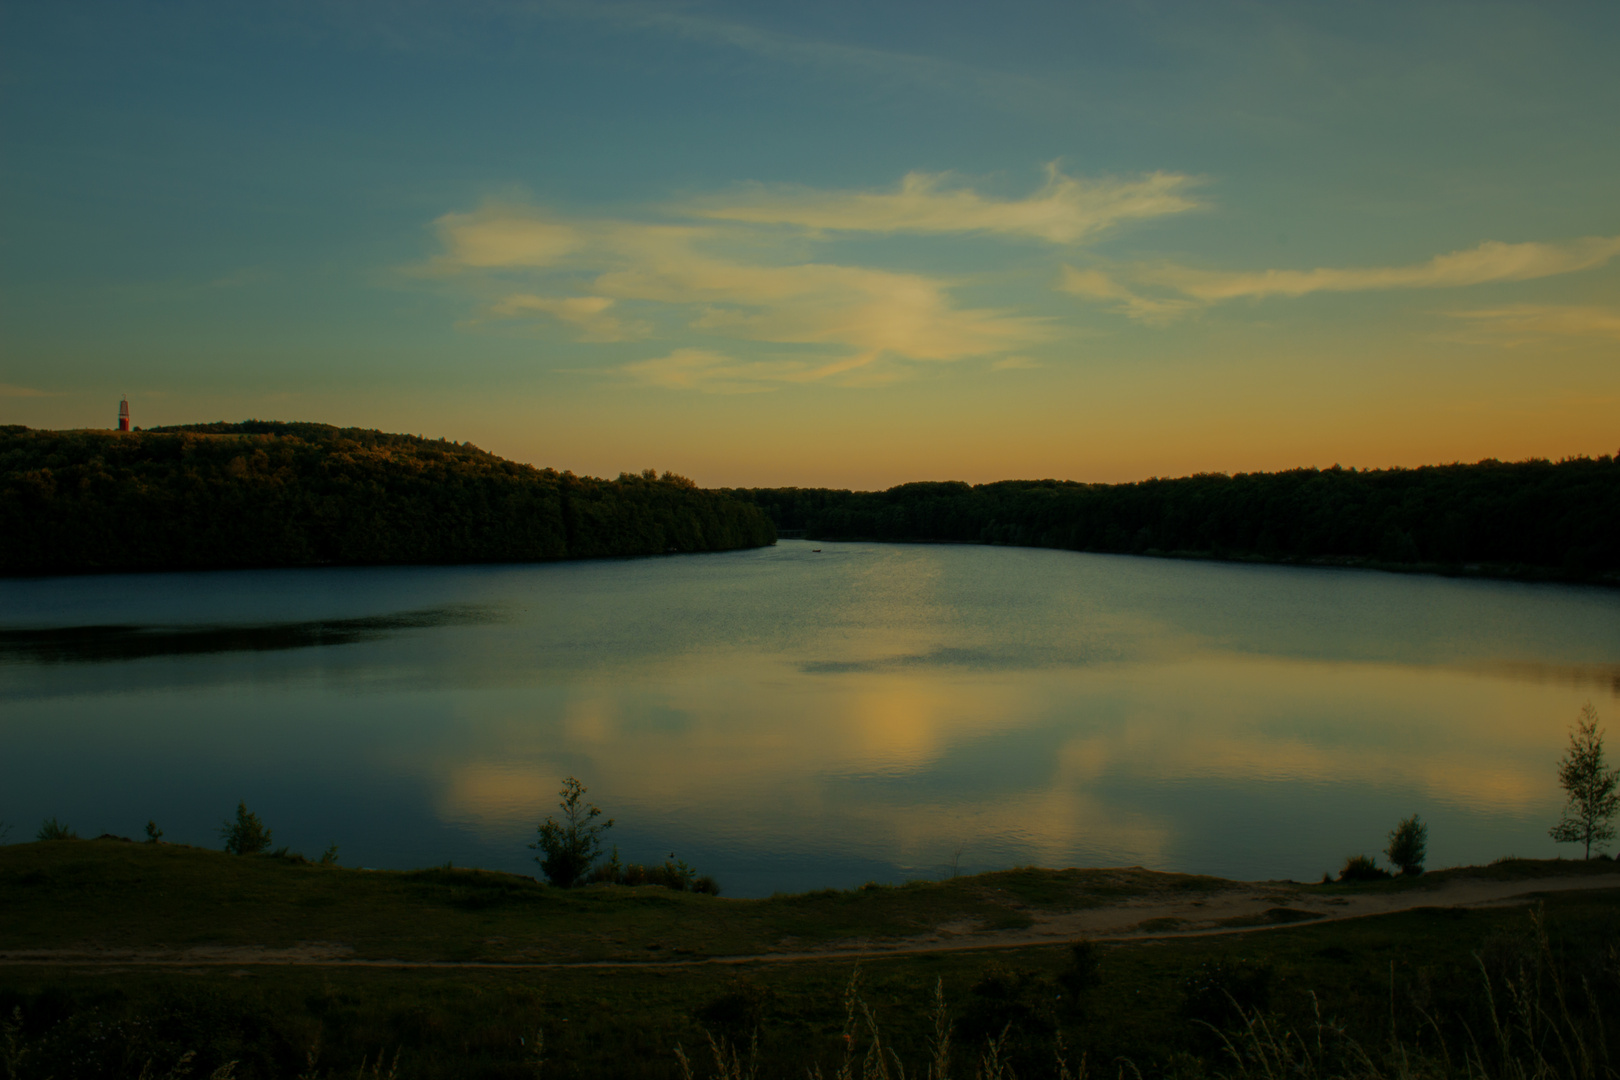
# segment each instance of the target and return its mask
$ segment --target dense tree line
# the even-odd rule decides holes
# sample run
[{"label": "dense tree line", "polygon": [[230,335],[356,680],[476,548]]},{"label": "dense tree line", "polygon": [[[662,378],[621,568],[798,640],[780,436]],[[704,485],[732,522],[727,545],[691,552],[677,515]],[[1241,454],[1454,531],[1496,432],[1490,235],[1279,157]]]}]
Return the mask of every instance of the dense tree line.
[{"label": "dense tree line", "polygon": [[791,488],[736,491],[766,509],[781,530],[804,530],[809,538],[997,543],[1113,553],[1192,554],[1277,560],[1341,560],[1396,565],[1464,567],[1477,564],[1502,572],[1574,577],[1611,576],[1620,570],[1620,460],[1606,456],[1559,461],[1497,462],[1383,470],[1303,469],[1274,473],[1212,474],[1111,485],[1054,481],[1008,481],[972,486],[961,482],[907,484],[879,492]]},{"label": "dense tree line", "polygon": [[523,561],[723,550],[773,544],[775,529],[758,507],[669,473],[646,472],[604,481],[515,463],[462,443],[316,424],[250,421],[151,429],[143,432],[49,431],[0,426],[0,572],[9,574],[339,564],[379,564]]}]

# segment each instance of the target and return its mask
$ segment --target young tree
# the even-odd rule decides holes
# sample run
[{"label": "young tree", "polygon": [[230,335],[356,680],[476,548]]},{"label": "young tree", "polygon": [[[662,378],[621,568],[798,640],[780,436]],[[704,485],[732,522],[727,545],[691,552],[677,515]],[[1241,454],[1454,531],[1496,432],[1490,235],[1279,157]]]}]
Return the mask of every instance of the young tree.
[{"label": "young tree", "polygon": [[1560,785],[1568,792],[1568,801],[1560,821],[1549,830],[1549,835],[1558,843],[1584,843],[1586,859],[1590,859],[1592,845],[1614,838],[1616,829],[1609,823],[1620,806],[1620,770],[1606,767],[1603,758],[1603,734],[1597,727],[1598,717],[1595,709],[1589,701],[1583,708],[1576,728],[1571,731],[1569,748],[1558,767]]},{"label": "young tree", "polygon": [[587,789],[573,776],[564,779],[564,786],[559,792],[564,819],[560,824],[549,816],[538,828],[538,840],[527,846],[544,852],[544,856],[535,857],[547,879],[555,886],[567,889],[584,877],[601,852],[601,834],[613,825],[612,818],[598,825],[592,822],[602,813],[596,806],[582,801]]},{"label": "young tree", "polygon": [[1426,826],[1416,814],[1407,819],[1403,819],[1389,835],[1389,847],[1384,850],[1390,863],[1398,868],[1403,875],[1414,876],[1422,873],[1426,855]]},{"label": "young tree", "polygon": [[271,843],[271,831],[265,828],[257,815],[247,810],[244,800],[239,802],[235,823],[227,819],[221,826],[221,837],[225,841],[224,850],[234,854],[255,854],[267,850]]},{"label": "young tree", "polygon": [[70,826],[60,822],[53,816],[43,822],[36,836],[37,841],[66,840],[78,840],[78,835]]}]

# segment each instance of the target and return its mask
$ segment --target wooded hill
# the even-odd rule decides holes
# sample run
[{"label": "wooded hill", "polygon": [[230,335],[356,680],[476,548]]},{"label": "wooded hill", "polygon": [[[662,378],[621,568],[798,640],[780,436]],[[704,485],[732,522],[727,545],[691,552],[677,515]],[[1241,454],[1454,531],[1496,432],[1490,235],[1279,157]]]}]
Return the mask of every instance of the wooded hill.
[{"label": "wooded hill", "polygon": [[157,428],[136,432],[30,430],[19,426],[0,427],[0,574],[292,566],[526,561],[725,550],[772,544],[776,535],[768,517],[758,507],[669,473],[630,475],[606,481],[510,462],[468,444],[318,424],[249,421]]},{"label": "wooded hill", "polygon": [[1483,569],[1515,575],[1620,580],[1620,459],[1604,458],[1463,464],[1387,470],[1303,469],[1275,473],[1211,474],[1110,485],[1048,480],[989,483],[910,483],[879,492],[794,488],[733,491],[767,510],[779,530],[804,530],[808,538],[995,543],[1113,553],[1186,554],[1279,561],[1336,561],[1401,567]]}]

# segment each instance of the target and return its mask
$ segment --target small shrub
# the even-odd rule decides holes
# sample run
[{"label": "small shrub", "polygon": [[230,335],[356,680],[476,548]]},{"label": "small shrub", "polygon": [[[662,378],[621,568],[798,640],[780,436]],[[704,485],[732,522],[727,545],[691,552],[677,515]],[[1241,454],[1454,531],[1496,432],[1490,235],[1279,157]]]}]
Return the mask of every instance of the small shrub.
[{"label": "small shrub", "polygon": [[587,883],[600,883],[630,886],[658,885],[676,891],[688,891],[716,896],[720,895],[720,886],[712,876],[699,876],[695,869],[678,859],[653,866],[631,863],[621,863],[616,847],[609,861],[593,867],[583,880]]},{"label": "small shrub", "polygon": [[1403,819],[1389,835],[1389,847],[1384,851],[1390,863],[1404,875],[1413,876],[1422,874],[1426,855],[1426,827],[1415,813],[1409,818]]},{"label": "small shrub", "polygon": [[146,825],[145,830],[147,838],[146,842],[155,844],[160,842],[163,832],[156,824],[154,819],[150,819]]},{"label": "small shrub", "polygon": [[227,820],[221,825],[221,834],[226,852],[240,855],[261,853],[269,849],[271,842],[271,832],[264,827],[258,816],[247,809],[244,801],[239,801],[235,822]]},{"label": "small shrub", "polygon": [[613,845],[609,861],[594,866],[585,879],[586,883],[624,884],[625,867],[621,862],[617,846]]},{"label": "small shrub", "polygon": [[648,883],[661,885],[676,891],[690,891],[697,878],[696,871],[681,860],[665,861],[661,866],[647,869]]},{"label": "small shrub", "polygon": [[600,840],[602,832],[614,825],[612,818],[598,825],[593,822],[602,812],[593,805],[582,800],[587,790],[574,776],[566,777],[559,793],[563,819],[562,824],[549,817],[538,826],[538,838],[528,847],[545,853],[534,857],[547,879],[554,886],[568,888],[585,880],[601,850]]},{"label": "small shrub", "polygon": [[1393,876],[1379,866],[1372,858],[1364,855],[1356,855],[1348,858],[1337,879],[1341,883],[1387,880]]},{"label": "small shrub", "polygon": [[72,840],[80,839],[75,830],[51,816],[43,822],[35,837],[39,841]]},{"label": "small shrub", "polygon": [[336,865],[338,862],[338,845],[334,843],[320,856],[319,865],[327,866]]}]

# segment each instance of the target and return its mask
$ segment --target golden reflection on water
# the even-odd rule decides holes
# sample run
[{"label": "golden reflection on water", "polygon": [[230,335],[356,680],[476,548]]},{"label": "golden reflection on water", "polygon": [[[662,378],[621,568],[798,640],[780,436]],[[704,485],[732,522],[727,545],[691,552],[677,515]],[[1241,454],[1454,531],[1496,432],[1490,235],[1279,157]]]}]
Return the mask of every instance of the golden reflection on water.
[{"label": "golden reflection on water", "polygon": [[[829,544],[823,553],[791,540],[773,549],[698,558],[523,567],[339,570],[0,583],[0,647],[1,815],[15,821],[55,814],[129,833],[155,811],[173,836],[210,843],[220,812],[242,797],[276,817],[279,838],[342,842],[359,860],[400,867],[454,860],[533,872],[525,847],[568,774],[584,780],[631,860],[690,854],[737,892],[858,883],[867,876],[930,874],[1020,864],[1134,864],[1235,875],[1317,875],[1353,851],[1376,853],[1393,822],[1415,811],[1429,821],[1434,864],[1560,852],[1545,835],[1562,801],[1554,768],[1582,702],[1591,697],[1611,730],[1620,731],[1620,592],[958,546]],[[327,748],[313,769],[302,747]]]},{"label": "golden reflection on water", "polygon": [[[1298,661],[1262,656],[1206,654],[1178,662],[973,673],[895,670],[806,675],[773,658],[737,657],[686,679],[616,679],[583,687],[553,715],[503,711],[467,721],[482,732],[480,756],[447,764],[439,806],[444,817],[480,829],[502,829],[545,816],[561,775],[586,776],[593,798],[619,817],[671,815],[683,831],[803,844],[804,835],[903,864],[950,864],[955,850],[994,843],[1034,861],[1064,864],[1081,848],[1119,862],[1163,865],[1187,828],[1233,785],[1283,785],[1305,800],[1334,787],[1401,792],[1414,811],[1451,810],[1486,814],[1556,812],[1558,793],[1552,771],[1571,719],[1591,688],[1565,679],[1526,679],[1517,671]],[[1126,787],[1162,793],[1137,802],[1116,797]]]}]

